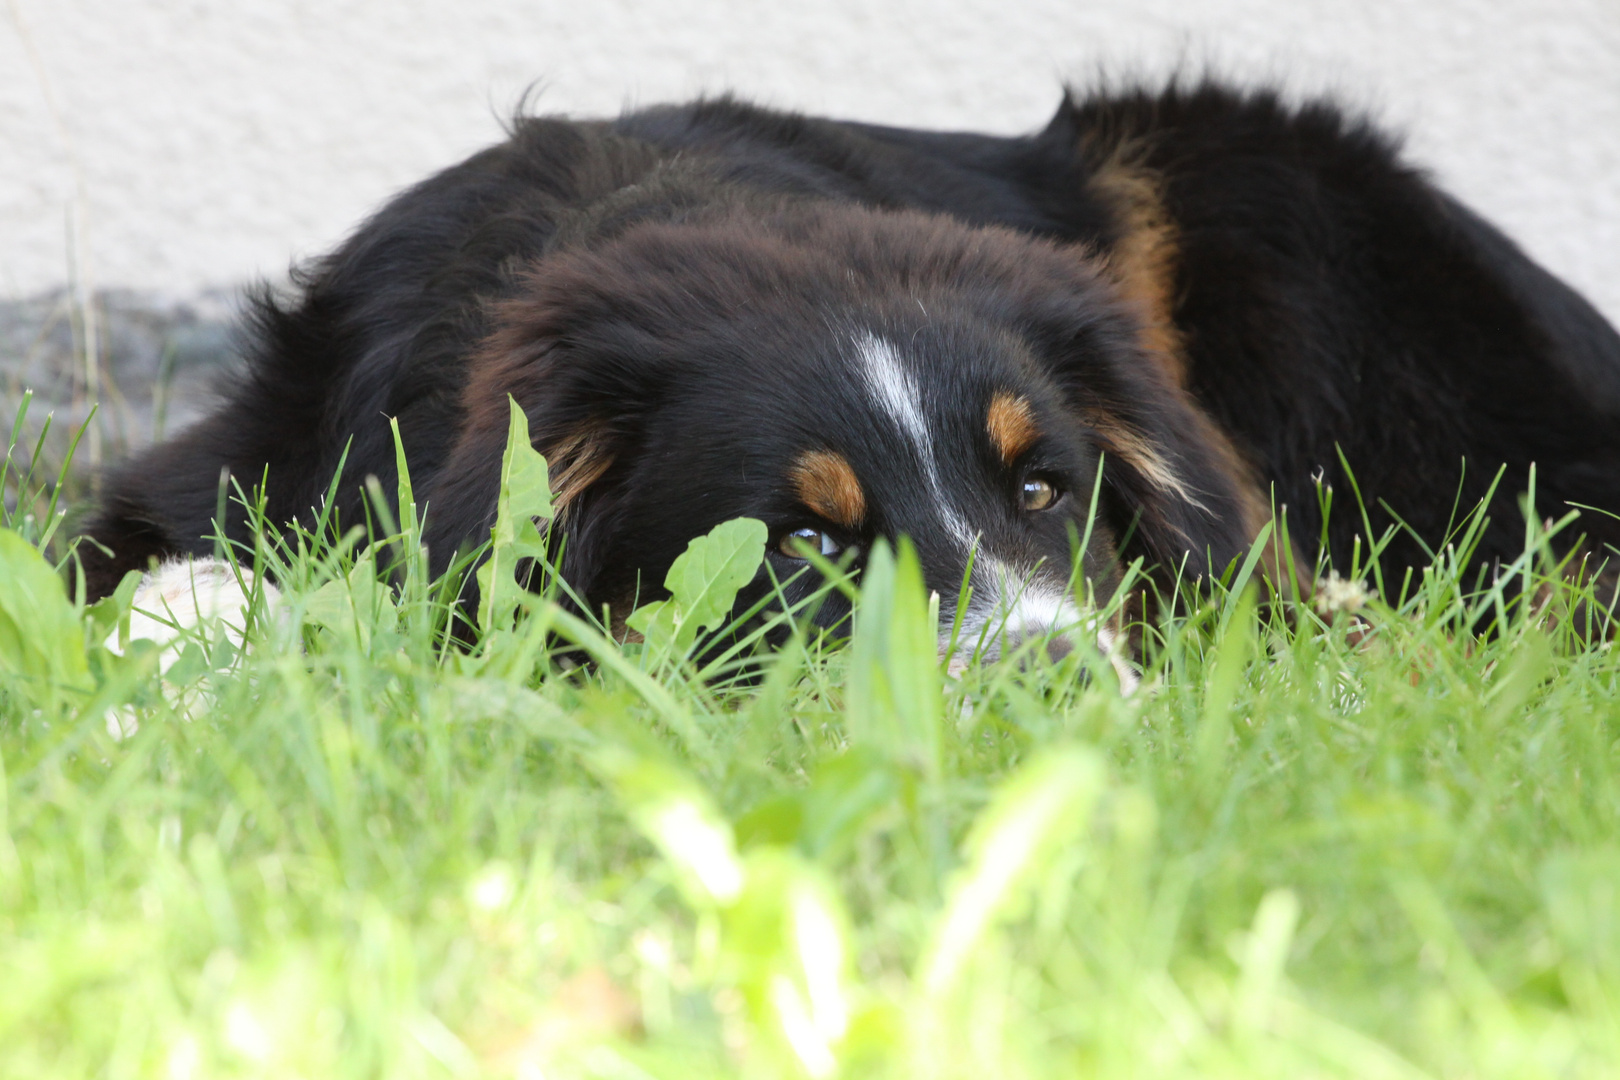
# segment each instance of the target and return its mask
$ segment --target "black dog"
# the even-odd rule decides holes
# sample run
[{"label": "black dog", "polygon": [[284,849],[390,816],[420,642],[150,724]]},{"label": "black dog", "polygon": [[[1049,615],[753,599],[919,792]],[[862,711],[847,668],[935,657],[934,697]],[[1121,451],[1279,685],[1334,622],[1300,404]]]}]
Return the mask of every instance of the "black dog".
[{"label": "black dog", "polygon": [[[1204,85],[1066,99],[1046,129],[1027,139],[926,132],[805,118],[720,100],[637,111],[610,122],[521,119],[510,139],[398,196],[333,254],[301,273],[295,298],[259,300],[250,369],[215,416],[115,471],[87,533],[112,556],[83,546],[92,596],[158,557],[209,551],[222,469],[252,487],[265,475],[272,520],[310,519],[349,446],[338,512],[347,524],[363,518],[362,477],[374,473],[392,491],[395,455],[387,418],[398,418],[436,569],[489,535],[511,394],[550,464],[566,546],[562,572],[582,597],[621,616],[636,596],[651,598],[686,541],[728,518],[750,515],[768,523],[778,578],[804,569],[800,541],[831,554],[906,533],[950,612],[972,555],[968,632],[1004,622],[1014,636],[1071,619],[1071,563],[1101,467],[1100,507],[1080,569],[1105,594],[1127,560],[1143,555],[1163,581],[1217,573],[1248,548],[1274,506],[1285,506],[1300,555],[1310,559],[1323,531],[1313,477],[1347,490],[1340,454],[1349,462],[1377,532],[1397,518],[1411,528],[1385,552],[1385,567],[1426,563],[1455,513],[1483,499],[1501,469],[1478,559],[1512,559],[1523,547],[1522,493],[1534,464],[1539,515],[1576,503],[1620,510],[1620,338],[1587,303],[1399,158],[1390,139],[1324,103],[1291,109],[1273,96]],[[1364,523],[1354,510],[1326,523],[1327,547],[1342,565]],[[1580,524],[1592,551],[1620,540],[1616,521],[1590,514]],[[226,533],[247,539],[241,508],[231,510]],[[764,574],[740,602],[764,595]]]}]

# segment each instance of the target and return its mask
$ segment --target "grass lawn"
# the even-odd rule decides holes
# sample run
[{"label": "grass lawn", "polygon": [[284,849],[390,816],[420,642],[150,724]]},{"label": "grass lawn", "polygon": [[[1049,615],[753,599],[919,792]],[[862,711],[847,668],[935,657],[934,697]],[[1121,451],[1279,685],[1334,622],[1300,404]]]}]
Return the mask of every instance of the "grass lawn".
[{"label": "grass lawn", "polygon": [[[130,592],[87,612],[55,569],[63,547],[38,483],[10,474],[0,551],[0,1077],[546,1077],[1611,1077],[1620,1075],[1620,673],[1615,649],[1579,643],[1577,599],[1532,528],[1526,558],[1493,587],[1463,575],[1450,554],[1405,584],[1350,567],[1379,589],[1354,633],[1347,614],[1257,607],[1245,570],[1149,635],[1140,688],[1126,695],[1108,662],[1083,651],[941,672],[928,601],[911,557],[873,554],[852,643],[838,649],[800,635],[738,677],[699,646],[759,559],[763,530],[733,522],[697,544],[672,575],[676,598],[639,616],[646,642],[623,645],[545,598],[494,586],[471,649],[443,648],[444,598],[422,574],[414,510],[336,546],[288,535],[262,554],[280,565],[281,605],[255,605],[243,648],[209,624],[169,649],[120,640]],[[495,586],[534,543],[546,493],[523,452],[509,452],[506,508],[492,542]]]}]

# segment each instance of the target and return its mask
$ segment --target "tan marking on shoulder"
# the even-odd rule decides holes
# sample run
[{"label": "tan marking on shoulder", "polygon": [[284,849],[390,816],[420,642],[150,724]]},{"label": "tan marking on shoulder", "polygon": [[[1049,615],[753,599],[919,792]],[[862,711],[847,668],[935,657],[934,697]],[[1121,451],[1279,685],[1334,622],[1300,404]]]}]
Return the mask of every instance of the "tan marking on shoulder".
[{"label": "tan marking on shoulder", "polygon": [[1186,386],[1185,338],[1173,319],[1176,297],[1176,279],[1180,255],[1178,226],[1164,202],[1162,179],[1152,170],[1136,162],[1140,149],[1127,142],[1119,145],[1090,178],[1089,187],[1113,210],[1120,233],[1105,262],[1106,270],[1141,319],[1140,342],[1177,386]]},{"label": "tan marking on shoulder", "polygon": [[994,394],[987,414],[986,425],[990,440],[1004,463],[1010,465],[1032,446],[1040,435],[1031,406],[1026,399],[1003,390]]},{"label": "tan marking on shoulder", "polygon": [[611,636],[622,644],[644,643],[644,634],[628,626],[628,618],[637,606],[637,595],[632,592],[607,605],[607,619]]},{"label": "tan marking on shoulder", "polygon": [[557,519],[561,519],[573,501],[599,479],[611,465],[614,459],[600,425],[583,424],[542,451],[547,461],[553,505]]},{"label": "tan marking on shoulder", "polygon": [[790,471],[789,477],[801,501],[806,506],[829,521],[854,529],[863,522],[866,512],[865,495],[849,462],[839,453],[818,450],[801,453]]}]

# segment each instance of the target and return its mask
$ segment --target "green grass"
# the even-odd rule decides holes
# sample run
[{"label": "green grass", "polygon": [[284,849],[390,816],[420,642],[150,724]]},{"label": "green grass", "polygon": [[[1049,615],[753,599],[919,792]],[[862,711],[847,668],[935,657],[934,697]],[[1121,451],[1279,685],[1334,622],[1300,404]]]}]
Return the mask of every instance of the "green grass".
[{"label": "green grass", "polygon": [[[1577,632],[1583,591],[1555,566],[1540,528],[1506,581],[1477,587],[1448,552],[1429,573],[1368,603],[1361,627],[1292,604],[1258,610],[1241,574],[1150,634],[1142,688],[1128,696],[1096,655],[1034,656],[943,675],[915,562],[906,552],[873,556],[853,643],[838,649],[802,635],[740,674],[699,647],[763,542],[747,522],[717,529],[672,572],[674,600],[637,616],[647,643],[624,646],[541,595],[491,588],[473,648],[444,648],[445,595],[424,578],[413,505],[372,544],[286,535],[263,544],[286,594],[277,614],[257,609],[242,650],[216,629],[195,634],[164,673],[155,647],[108,651],[129,595],[88,611],[72,602],[57,515],[32,481],[10,475],[0,560],[0,1077],[797,1077],[1608,1077],[1620,1074],[1620,662]],[[546,506],[532,457],[510,450],[493,562],[507,568],[536,549],[530,516]],[[139,721],[132,737],[110,736],[108,713]]]}]

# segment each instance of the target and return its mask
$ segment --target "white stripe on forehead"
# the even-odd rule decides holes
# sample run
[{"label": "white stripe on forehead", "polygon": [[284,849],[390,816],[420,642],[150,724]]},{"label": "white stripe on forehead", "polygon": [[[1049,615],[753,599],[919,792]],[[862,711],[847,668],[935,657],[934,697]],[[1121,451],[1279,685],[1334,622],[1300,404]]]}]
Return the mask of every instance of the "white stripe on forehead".
[{"label": "white stripe on forehead", "polygon": [[855,344],[866,389],[876,405],[892,419],[902,434],[911,441],[921,462],[945,528],[966,550],[974,544],[976,534],[945,494],[939,475],[936,448],[922,411],[918,387],[892,344],[867,331],[856,335]]},{"label": "white stripe on forehead", "polygon": [[[1112,662],[1126,694],[1135,688],[1139,677],[1115,649],[1116,633],[1099,620],[1094,610],[1077,603],[1065,584],[1042,578],[1035,568],[1023,569],[984,550],[975,531],[945,493],[940,476],[937,447],[923,413],[918,385],[895,346],[868,331],[854,336],[862,381],[873,403],[913,445],[945,530],[959,543],[964,558],[972,553],[972,596],[962,617],[957,652],[950,660],[951,674],[960,674],[975,651],[987,659],[999,658],[1005,645],[1015,645],[1034,636],[1070,631],[1091,636],[1100,652]],[[952,639],[949,628],[941,627],[939,642],[942,658]]]},{"label": "white stripe on forehead", "polygon": [[912,440],[927,461],[932,462],[932,445],[920,405],[918,389],[892,344],[866,332],[857,338],[856,344],[867,389],[874,400]]}]

